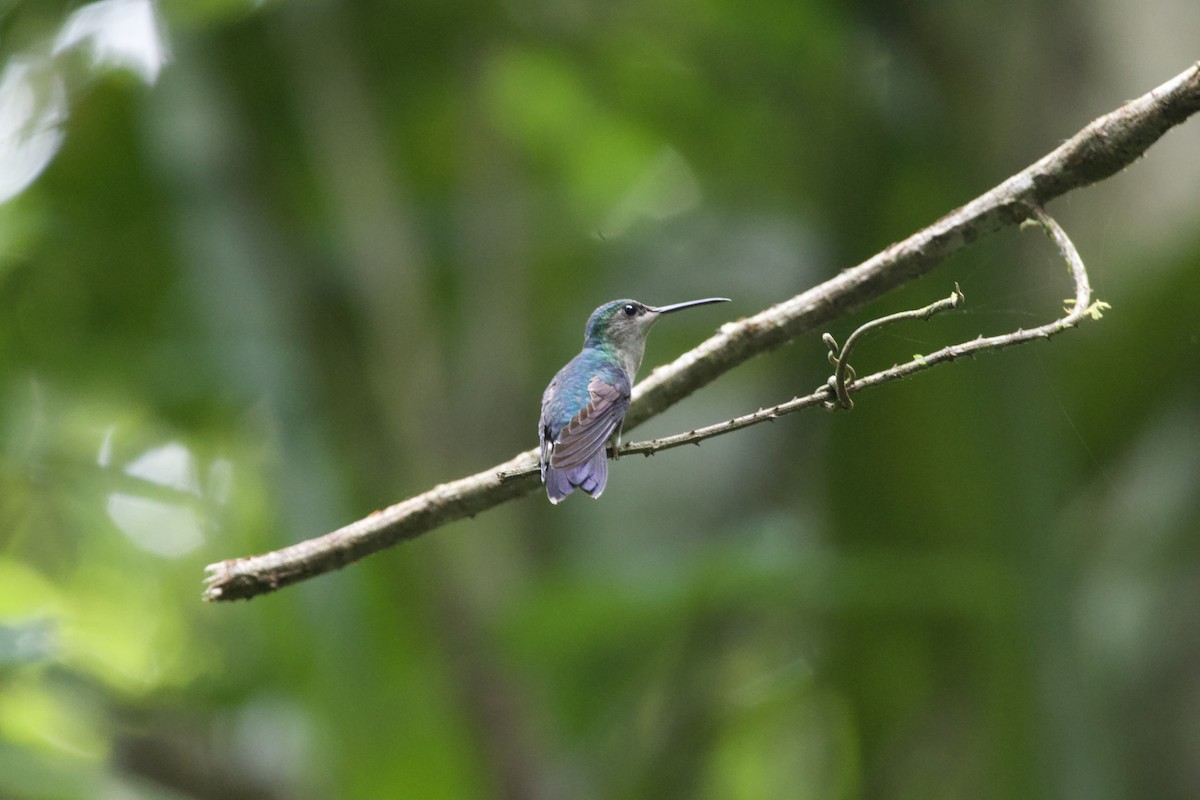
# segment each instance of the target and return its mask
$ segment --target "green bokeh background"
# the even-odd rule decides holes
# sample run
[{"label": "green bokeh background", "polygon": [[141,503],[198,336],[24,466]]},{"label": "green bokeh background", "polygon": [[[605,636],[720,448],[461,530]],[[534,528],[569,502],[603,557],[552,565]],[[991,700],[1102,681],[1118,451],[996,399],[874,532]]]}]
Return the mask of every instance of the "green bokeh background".
[{"label": "green bokeh background", "polygon": [[[43,171],[0,205],[0,798],[1193,798],[1200,786],[1200,121],[1185,123],[1122,175],[1053,203],[1112,309],[1102,321],[1053,340],[943,368],[862,396],[852,414],[803,413],[695,447],[617,464],[603,500],[523,498],[333,574],[248,603],[205,605],[199,599],[204,564],[298,542],[532,446],[541,388],[578,346],[587,313],[614,296],[660,303],[724,294],[735,302],[679,315],[655,329],[643,372],[698,343],[724,320],[757,312],[855,264],[1024,167],[1095,117],[1180,72],[1199,56],[1200,10],[1192,0],[918,3],[440,0],[384,3],[111,0],[93,4],[0,1],[0,170],[32,163],[20,146],[40,131],[53,143]],[[877,334],[858,351],[863,372],[951,342],[1048,321],[1071,293],[1067,273],[1042,235],[1009,231],[990,238],[830,331],[840,338],[871,317],[965,290],[965,311]],[[686,430],[810,392],[830,369],[815,335],[743,366],[633,433],[633,438]],[[166,59],[157,72],[144,47],[157,37]]]}]

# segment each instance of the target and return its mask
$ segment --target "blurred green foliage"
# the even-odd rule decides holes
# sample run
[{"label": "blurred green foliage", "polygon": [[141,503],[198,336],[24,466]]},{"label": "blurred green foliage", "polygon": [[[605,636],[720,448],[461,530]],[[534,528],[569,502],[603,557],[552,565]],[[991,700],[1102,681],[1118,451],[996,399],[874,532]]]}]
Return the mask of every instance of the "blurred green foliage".
[{"label": "blurred green foliage", "polygon": [[[203,565],[308,538],[533,445],[540,390],[577,347],[587,313],[613,296],[657,302],[730,295],[729,315],[749,315],[853,264],[1007,177],[1099,114],[1180,71],[1195,58],[1196,16],[1184,0],[1124,5],[776,2],[298,2],[104,0],[0,3],[0,798],[706,798],[1197,797],[1200,714],[1200,342],[1195,301],[1200,295],[1200,122],[1185,124],[1125,174],[1054,204],[1113,309],[1102,321],[1053,341],[942,369],[864,396],[850,415],[799,415],[684,451],[619,462],[603,501],[522,499],[331,575],[243,605],[200,604]],[[964,313],[890,330],[859,348],[860,372],[957,340],[1034,324],[1055,315],[1070,285],[1043,237],[1013,231],[991,238],[832,331],[841,338],[865,318],[941,298],[957,279],[968,296]],[[636,433],[672,433],[790,398],[825,379],[824,348],[815,337],[747,364]],[[646,370],[702,340],[720,318],[700,313],[662,325],[650,342]]]}]

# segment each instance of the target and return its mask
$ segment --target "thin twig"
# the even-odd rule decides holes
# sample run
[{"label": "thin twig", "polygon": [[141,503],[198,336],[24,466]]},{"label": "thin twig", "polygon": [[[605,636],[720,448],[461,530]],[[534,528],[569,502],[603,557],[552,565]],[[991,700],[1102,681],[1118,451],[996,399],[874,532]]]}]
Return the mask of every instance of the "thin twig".
[{"label": "thin twig", "polygon": [[[971,202],[857,266],[812,289],[743,320],[723,326],[718,334],[654,373],[638,385],[624,426],[628,431],[744,361],[819,328],[920,275],[986,235],[1026,219],[1033,210],[1070,191],[1104,179],[1130,165],[1171,128],[1200,110],[1200,66],[1199,62],[1152,91],[1093,121],[1049,154]],[[536,450],[530,449],[502,464],[434,488],[328,534],[261,555],[232,559],[209,565],[204,600],[246,599],[336,569],[363,557],[533,490],[537,485],[535,473],[524,470],[536,464]],[[926,357],[923,361],[950,360],[982,348],[968,349],[983,340]],[[852,391],[868,388],[886,377],[888,371],[854,381]],[[1077,300],[1075,313],[1099,312],[1099,308],[1083,308]],[[520,473],[519,477],[501,481],[500,473]]]},{"label": "thin twig", "polygon": [[[945,347],[929,355],[917,356],[912,360],[852,381],[844,386],[846,393],[854,393],[908,377],[935,366],[985,351],[1001,349],[1037,339],[1044,339],[1075,326],[1086,317],[1098,318],[1108,303],[1091,301],[1091,290],[1085,266],[1074,245],[1063,229],[1041,209],[1032,209],[1034,220],[1048,233],[1071,270],[1076,296],[1070,301],[1063,317],[1036,328],[987,337]],[[831,395],[837,397],[837,390],[827,383],[811,393],[772,407],[686,433],[628,445],[621,450],[622,455],[640,453],[648,455],[685,444],[697,444],[703,440],[778,418],[805,408],[829,405]],[[847,342],[841,353],[846,357],[854,337],[870,329],[902,319],[923,318],[958,305],[962,296],[957,286],[950,297],[915,311],[902,312],[875,320],[858,329]]]},{"label": "thin twig", "polygon": [[[865,333],[903,320],[926,319],[937,313],[958,307],[964,299],[958,284],[948,297],[918,309],[900,312],[870,321],[853,332],[838,356],[836,342],[831,349],[831,359],[837,369],[827,382],[811,393],[768,408],[684,433],[624,445],[620,450],[621,456],[639,454],[649,456],[658,452],[702,441],[768,421],[809,407],[852,408],[849,394],[909,377],[934,366],[986,351],[999,349],[1038,339],[1047,339],[1057,333],[1075,326],[1086,317],[1098,318],[1108,304],[1101,301],[1093,303],[1086,268],[1074,245],[1058,223],[1039,209],[1032,209],[1033,222],[1041,227],[1055,243],[1071,271],[1076,295],[1068,302],[1064,316],[1039,327],[970,341],[945,347],[929,355],[916,356],[910,361],[859,379],[846,380],[847,361],[854,344]],[[538,473],[537,465],[502,474],[501,481]]]}]

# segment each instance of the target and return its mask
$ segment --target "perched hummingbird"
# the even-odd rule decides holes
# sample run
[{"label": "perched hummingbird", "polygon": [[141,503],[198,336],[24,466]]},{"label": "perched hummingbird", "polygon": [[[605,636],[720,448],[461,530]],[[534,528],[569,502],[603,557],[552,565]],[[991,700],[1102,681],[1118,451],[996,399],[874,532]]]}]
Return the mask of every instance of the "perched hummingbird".
[{"label": "perched hummingbird", "polygon": [[661,315],[704,304],[728,302],[730,298],[707,298],[655,308],[631,299],[610,301],[596,309],[587,321],[583,349],[555,375],[543,394],[539,429],[541,477],[551,502],[557,504],[577,488],[597,499],[605,488],[608,473],[606,444],[613,443],[615,457],[626,412],[629,406],[635,374],[641,363],[649,330]]}]

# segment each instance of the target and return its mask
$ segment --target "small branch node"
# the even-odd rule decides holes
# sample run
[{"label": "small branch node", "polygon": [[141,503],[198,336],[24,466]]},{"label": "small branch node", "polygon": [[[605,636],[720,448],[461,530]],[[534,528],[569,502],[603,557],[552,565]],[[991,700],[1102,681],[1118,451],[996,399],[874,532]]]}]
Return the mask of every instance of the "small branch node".
[{"label": "small branch node", "polygon": [[1103,312],[1112,308],[1110,303],[1100,300],[1096,300],[1087,309],[1085,313],[1092,319],[1098,321],[1103,317]]}]

